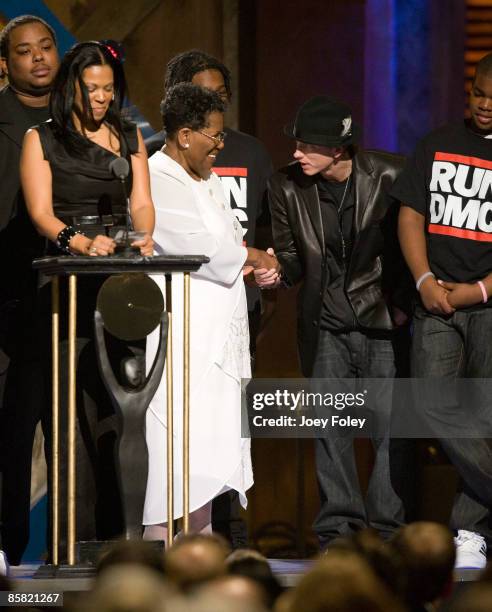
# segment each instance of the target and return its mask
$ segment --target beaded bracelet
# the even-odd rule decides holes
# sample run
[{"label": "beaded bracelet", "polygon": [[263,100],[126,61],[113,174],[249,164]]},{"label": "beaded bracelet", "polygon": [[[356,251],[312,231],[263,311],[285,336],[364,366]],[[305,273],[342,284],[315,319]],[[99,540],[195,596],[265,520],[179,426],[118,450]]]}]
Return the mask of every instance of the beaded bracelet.
[{"label": "beaded bracelet", "polygon": [[56,240],[56,246],[61,250],[69,254],[72,254],[69,245],[71,238],[78,234],[84,235],[82,231],[77,230],[72,226],[65,226],[58,234]]}]

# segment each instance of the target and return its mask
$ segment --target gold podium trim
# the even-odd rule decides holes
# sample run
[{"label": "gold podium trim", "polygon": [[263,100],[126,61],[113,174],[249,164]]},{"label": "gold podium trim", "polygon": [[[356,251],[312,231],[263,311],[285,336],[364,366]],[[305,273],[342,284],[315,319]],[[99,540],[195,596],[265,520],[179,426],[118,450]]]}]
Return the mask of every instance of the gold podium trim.
[{"label": "gold podium trim", "polygon": [[174,452],[173,435],[174,431],[173,418],[173,359],[172,328],[172,281],[170,275],[166,275],[166,307],[168,315],[168,328],[167,345],[166,368],[167,396],[167,513],[168,519],[166,548],[172,546],[174,535]]},{"label": "gold podium trim", "polygon": [[184,272],[184,319],[183,323],[184,327],[183,334],[184,339],[183,346],[183,534],[189,533],[189,491],[190,479],[189,474],[190,470],[189,453],[190,421],[190,317],[190,272]]},{"label": "gold podium trim", "polygon": [[52,450],[52,463],[51,467],[52,489],[52,511],[51,515],[52,521],[51,529],[52,541],[52,563],[58,566],[59,536],[59,311],[59,277],[53,277],[51,287],[52,309],[51,331],[52,335]]},{"label": "gold podium trim", "polygon": [[67,557],[68,565],[75,565],[76,519],[76,348],[76,342],[77,278],[75,274],[69,274],[69,300],[68,343],[68,401],[67,452],[68,456],[67,495]]},{"label": "gold podium trim", "polygon": [[[69,273],[68,278],[68,394],[67,429],[67,564],[73,567],[76,563],[76,421],[77,417],[76,402],[77,324],[77,273]],[[54,274],[52,278],[51,298],[52,384],[52,482],[52,557],[53,565],[59,565],[59,538],[60,468],[59,464],[60,452],[60,420],[59,416],[60,398],[59,392],[60,378],[59,328],[60,296],[59,276]],[[183,367],[183,533],[189,533],[189,503],[190,469],[189,455],[190,439],[190,272],[184,272]],[[172,347],[172,309],[168,308],[169,321],[167,355],[167,412],[168,418],[167,447],[168,467],[167,480],[168,528],[167,545],[171,546],[173,539],[174,491],[173,428],[173,370]],[[171,275],[166,273],[166,285],[169,281],[169,296],[171,280],[167,280]]]}]

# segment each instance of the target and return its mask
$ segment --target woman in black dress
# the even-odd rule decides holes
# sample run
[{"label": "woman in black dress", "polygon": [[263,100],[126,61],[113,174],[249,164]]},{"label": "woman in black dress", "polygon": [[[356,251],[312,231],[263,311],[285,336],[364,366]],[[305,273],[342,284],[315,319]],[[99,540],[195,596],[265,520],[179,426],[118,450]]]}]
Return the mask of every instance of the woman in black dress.
[{"label": "woman in black dress", "polygon": [[[28,131],[25,137],[21,161],[21,179],[28,211],[38,232],[48,239],[46,253],[103,256],[114,253],[116,229],[125,225],[126,203],[119,179],[112,175],[110,164],[119,157],[127,158],[130,168],[126,183],[127,192],[130,196],[130,213],[134,229],[145,236],[133,244],[144,255],[153,255],[154,210],[150,194],[147,158],[141,134],[134,124],[122,119],[120,111],[125,92],[125,80],[121,64],[107,47],[94,41],[75,45],[63,58],[51,95],[51,120]],[[77,536],[81,540],[107,539],[121,533],[122,525],[111,451],[114,437],[111,432],[101,436],[101,426],[114,414],[111,402],[99,374],[94,342],[94,312],[98,290],[105,278],[80,276],[78,280],[77,344],[78,361],[77,366]],[[40,319],[43,323],[38,346],[46,353],[49,346],[50,295],[49,284],[40,289]],[[66,374],[63,370],[66,350],[66,314],[62,310],[60,327],[61,399],[61,416],[65,415]],[[119,362],[135,352],[107,335],[108,352],[114,361],[115,373],[119,371]],[[101,213],[108,214],[111,208],[115,224],[108,236],[101,222]],[[61,463],[61,500],[64,500],[65,466]],[[49,408],[46,409],[45,436],[49,439]],[[66,304],[64,283],[61,283],[61,305]],[[62,522],[60,534],[66,533]],[[45,401],[48,407],[51,400],[48,396]],[[48,368],[51,360],[45,359]]]},{"label": "woman in black dress", "polygon": [[137,243],[143,255],[151,255],[153,248],[151,236],[154,224],[154,210],[150,195],[148,168],[144,144],[140,133],[134,124],[121,120],[120,111],[126,88],[121,64],[104,45],[93,42],[76,44],[63,59],[51,95],[50,104],[51,120],[28,132],[25,138],[21,162],[21,180],[30,216],[38,231],[66,253],[89,255],[105,255],[113,253],[115,245],[113,238],[94,231],[98,229],[100,200],[103,195],[111,197],[113,216],[124,216],[126,208],[119,180],[114,177],[109,167],[111,162],[119,156],[126,157],[130,163],[131,171],[127,179],[127,188],[130,195],[130,209],[134,230],[146,232],[146,237]]}]

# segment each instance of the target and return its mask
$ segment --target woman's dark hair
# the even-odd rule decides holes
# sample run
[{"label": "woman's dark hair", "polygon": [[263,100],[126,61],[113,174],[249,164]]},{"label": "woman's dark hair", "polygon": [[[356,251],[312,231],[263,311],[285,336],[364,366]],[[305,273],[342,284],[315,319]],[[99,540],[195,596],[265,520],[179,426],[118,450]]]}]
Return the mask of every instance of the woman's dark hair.
[{"label": "woman's dark hair", "polygon": [[208,70],[218,70],[222,75],[228,98],[231,98],[231,82],[230,72],[224,64],[212,56],[202,51],[193,49],[177,55],[170,60],[167,65],[164,84],[166,92],[172,87],[183,82],[191,82],[195,74]]},{"label": "woman's dark hair", "polygon": [[81,154],[89,144],[86,138],[76,130],[73,120],[74,104],[77,83],[79,84],[82,96],[82,116],[89,120],[91,119],[90,103],[87,89],[82,79],[83,71],[88,67],[107,65],[112,69],[114,81],[114,99],[110,105],[104,119],[108,123],[115,129],[118,134],[122,135],[122,123],[120,112],[126,92],[126,83],[121,63],[104,44],[93,41],[76,44],[66,53],[61,62],[59,70],[54,82],[50,98],[50,111],[55,135],[58,139],[63,141],[68,151],[72,153]]},{"label": "woman's dark hair", "polygon": [[225,104],[217,93],[205,88],[189,83],[179,83],[167,91],[167,94],[161,104],[161,112],[163,120],[163,125],[166,132],[167,136],[173,137],[179,129],[187,127],[193,130],[200,130],[207,126],[209,113],[218,112],[223,113],[225,110]]},{"label": "woman's dark hair", "polygon": [[54,30],[51,25],[41,18],[33,15],[22,15],[9,21],[0,33],[0,56],[8,59],[9,55],[10,35],[17,28],[32,23],[38,23],[45,27],[53,40],[55,47],[57,44],[56,35]]}]

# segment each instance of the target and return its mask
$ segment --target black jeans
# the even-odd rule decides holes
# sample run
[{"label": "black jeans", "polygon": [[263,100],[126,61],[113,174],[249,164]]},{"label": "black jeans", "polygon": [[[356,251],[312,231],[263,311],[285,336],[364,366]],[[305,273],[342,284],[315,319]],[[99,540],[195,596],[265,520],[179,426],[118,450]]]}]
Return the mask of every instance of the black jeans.
[{"label": "black jeans", "polygon": [[[414,333],[412,342],[411,363],[412,376],[417,378],[434,377],[449,377],[488,378],[492,377],[492,308],[486,308],[473,312],[457,311],[450,317],[442,317],[417,308],[414,319]],[[439,441],[461,477],[460,487],[454,502],[450,523],[451,529],[464,529],[480,533],[492,544],[491,510],[492,506],[492,440],[471,438],[464,439],[448,438]],[[427,413],[439,415],[439,406],[426,406]],[[464,423],[468,419],[469,415],[463,413]]]},{"label": "black jeans", "polygon": [[[402,502],[391,486],[389,452],[389,437],[372,440],[375,452],[375,460],[366,498],[362,496],[356,467],[352,437],[327,437],[316,439],[316,460],[318,484],[321,498],[321,508],[313,526],[322,547],[336,537],[347,536],[369,525],[388,538],[403,522],[404,512]],[[395,373],[395,360],[392,340],[376,334],[367,334],[357,331],[335,334],[321,329],[318,349],[313,372],[314,378],[393,378]],[[390,422],[391,392],[378,402],[378,409]]]}]

